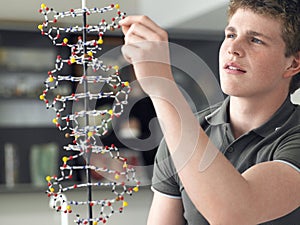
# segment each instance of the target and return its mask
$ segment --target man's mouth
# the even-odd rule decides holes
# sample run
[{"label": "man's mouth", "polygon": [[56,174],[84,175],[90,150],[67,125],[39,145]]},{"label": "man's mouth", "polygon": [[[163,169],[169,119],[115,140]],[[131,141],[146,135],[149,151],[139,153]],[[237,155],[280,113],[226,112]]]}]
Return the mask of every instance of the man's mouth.
[{"label": "man's mouth", "polygon": [[232,70],[244,72],[247,72],[239,68],[232,66],[228,66],[227,69]]},{"label": "man's mouth", "polygon": [[239,72],[246,73],[246,70],[242,69],[241,67],[236,64],[232,63],[229,63],[225,65],[224,68],[225,70],[235,72]]}]

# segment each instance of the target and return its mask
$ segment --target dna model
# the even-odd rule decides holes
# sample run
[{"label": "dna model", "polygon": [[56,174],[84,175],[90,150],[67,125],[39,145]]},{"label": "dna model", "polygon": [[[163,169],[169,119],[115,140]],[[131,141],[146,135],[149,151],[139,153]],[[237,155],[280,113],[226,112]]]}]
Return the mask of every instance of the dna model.
[{"label": "dna model", "polygon": [[[113,144],[109,146],[103,146],[98,140],[108,133],[108,129],[113,120],[121,115],[126,104],[131,88],[128,81],[122,81],[119,67],[115,65],[106,65],[98,56],[104,42],[104,34],[108,31],[113,31],[119,29],[118,21],[125,17],[125,13],[121,12],[119,4],[114,4],[101,8],[87,8],[85,0],[82,0],[82,8],[58,12],[42,3],[39,11],[44,17],[44,21],[38,27],[42,35],[48,37],[57,48],[69,48],[70,55],[64,57],[60,55],[56,57],[54,69],[50,71],[44,83],[46,87],[40,96],[40,100],[46,104],[46,108],[54,110],[56,115],[52,122],[61,131],[66,131],[65,136],[74,140],[63,149],[69,154],[62,157],[62,165],[59,169],[60,175],[46,176],[48,187],[46,194],[53,199],[53,207],[57,212],[75,214],[74,221],[77,225],[85,224],[95,225],[108,223],[109,218],[117,212],[121,213],[128,204],[125,197],[139,191],[140,182],[136,178],[135,170],[120,153],[118,148]],[[86,200],[65,200],[62,194],[68,191],[85,189],[88,195]],[[115,16],[109,21],[102,19],[95,25],[87,25],[87,17],[94,14],[102,15],[108,12],[116,12]],[[59,27],[59,20],[66,17],[82,17],[82,26]],[[110,109],[92,109],[90,102],[109,98],[114,101]],[[100,188],[111,189],[112,196],[98,200],[93,200],[92,190]],[[110,168],[105,165],[97,166],[91,164],[92,155],[114,161],[114,168]],[[67,82],[78,88],[71,95],[56,94],[61,84]],[[79,76],[62,74],[63,69],[74,65],[79,66],[83,73]],[[84,171],[86,175],[85,182],[73,184],[71,180],[75,171]],[[96,172],[109,179],[102,182],[92,182],[91,172]],[[88,216],[82,216],[76,213],[76,207],[84,207],[88,208]],[[67,34],[80,34],[74,44],[67,38]],[[97,92],[88,90],[90,86],[97,84],[101,87]],[[75,160],[82,157],[85,165],[76,165]],[[88,34],[96,34],[97,39],[88,40]],[[97,119],[101,118],[99,123],[91,122]]]}]

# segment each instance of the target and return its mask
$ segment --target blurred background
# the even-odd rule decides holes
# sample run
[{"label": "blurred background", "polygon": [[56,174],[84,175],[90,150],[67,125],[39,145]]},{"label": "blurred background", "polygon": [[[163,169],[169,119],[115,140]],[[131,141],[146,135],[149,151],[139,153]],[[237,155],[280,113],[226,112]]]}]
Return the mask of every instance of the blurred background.
[{"label": "blurred background", "polygon": [[[72,218],[63,217],[49,207],[49,199],[45,193],[47,186],[45,176],[60,173],[59,168],[62,164],[61,158],[66,154],[62,147],[73,141],[64,137],[65,133],[58,130],[52,122],[56,112],[46,109],[45,104],[38,99],[44,88],[43,83],[47,77],[47,71],[52,70],[57,55],[67,56],[70,51],[53,46],[50,40],[46,37],[41,35],[37,27],[43,22],[44,18],[38,11],[42,2],[59,12],[77,8],[81,8],[81,0],[47,0],[43,1],[31,0],[23,1],[11,0],[3,3],[0,9],[0,216],[1,224],[14,225],[21,224],[44,225],[73,224]],[[212,77],[214,81],[218,82],[218,50],[223,38],[223,30],[226,25],[226,16],[227,0],[191,0],[187,2],[176,0],[169,1],[147,0],[120,0],[116,2],[112,2],[105,0],[86,0],[88,8],[96,7],[100,8],[113,4],[120,3],[120,9],[129,15],[142,14],[147,15],[162,27],[168,31],[171,42],[179,46],[191,55],[195,54],[203,69]],[[122,154],[128,158],[131,165],[136,166],[138,178],[142,181],[141,190],[128,199],[129,205],[123,214],[113,216],[107,224],[112,225],[122,224],[141,225],[146,224],[148,211],[151,203],[152,193],[150,189],[150,182],[152,174],[152,166],[158,143],[162,137],[151,101],[135,83],[130,98],[131,104],[130,111],[126,112],[127,117],[119,120],[115,125],[116,130],[109,128],[109,132],[102,140],[106,145],[115,144],[120,148]],[[203,85],[207,87],[206,91],[202,90],[198,81],[193,80],[182,68],[174,66],[174,75],[178,84],[184,91],[194,111],[199,111],[210,104],[207,90],[213,93],[215,89],[213,84],[208,81]],[[103,53],[109,53],[111,49],[120,48],[123,42],[123,37],[121,31],[117,30],[104,35]],[[81,18],[68,17],[59,21],[58,25],[62,27],[81,25]],[[122,69],[121,73],[124,79],[131,82],[135,81],[133,69],[128,65]],[[60,94],[69,94],[76,90],[76,86],[67,83],[60,86],[57,90]],[[110,20],[106,13],[102,15],[88,17],[88,24],[97,24],[102,18]],[[75,183],[84,182],[85,173],[76,172],[70,182]],[[83,190],[65,194],[69,200],[79,196],[85,198],[86,194]],[[64,71],[65,74],[81,75],[80,68],[73,66]],[[94,198],[104,198],[109,189],[94,190]],[[108,54],[107,60],[116,64],[121,63],[119,57],[114,54]],[[102,102],[95,102],[96,109],[104,109],[110,106],[111,102]],[[105,179],[98,174],[93,174],[92,180],[96,182]],[[66,34],[71,41],[77,40],[79,34]],[[299,92],[291,97],[296,104],[300,102]],[[84,165],[84,160],[73,161],[74,165]],[[80,214],[86,214],[87,209],[81,207]],[[96,38],[92,33],[89,38]],[[72,110],[70,105],[66,110]]]}]

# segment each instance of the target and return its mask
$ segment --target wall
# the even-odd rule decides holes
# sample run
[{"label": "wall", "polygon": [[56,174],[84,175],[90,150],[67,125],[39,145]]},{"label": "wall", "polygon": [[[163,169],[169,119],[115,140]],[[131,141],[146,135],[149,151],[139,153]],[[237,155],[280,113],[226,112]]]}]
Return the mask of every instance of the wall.
[{"label": "wall", "polygon": [[299,104],[300,106],[300,89],[296,91],[291,97],[292,102],[296,104]]}]

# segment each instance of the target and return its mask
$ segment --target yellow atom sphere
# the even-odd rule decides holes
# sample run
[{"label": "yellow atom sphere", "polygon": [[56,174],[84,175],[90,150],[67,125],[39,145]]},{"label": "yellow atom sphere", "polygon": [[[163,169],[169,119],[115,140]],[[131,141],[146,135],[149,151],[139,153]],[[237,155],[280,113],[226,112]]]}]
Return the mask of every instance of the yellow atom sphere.
[{"label": "yellow atom sphere", "polygon": [[52,121],[55,125],[58,121],[55,117]]},{"label": "yellow atom sphere", "polygon": [[93,52],[91,51],[89,51],[88,54],[89,56],[93,56]]},{"label": "yellow atom sphere", "polygon": [[129,86],[129,82],[127,81],[123,83],[124,85],[124,86],[128,87]]},{"label": "yellow atom sphere", "polygon": [[117,9],[121,8],[120,7],[119,4],[116,4],[115,7]]},{"label": "yellow atom sphere", "polygon": [[113,110],[109,110],[108,113],[111,115],[113,115]]},{"label": "yellow atom sphere", "polygon": [[51,193],[52,193],[56,190],[53,188],[51,188],[49,189]]},{"label": "yellow atom sphere", "polygon": [[63,41],[64,44],[67,44],[68,43],[68,39],[66,38],[64,38]]},{"label": "yellow atom sphere", "polygon": [[40,95],[39,97],[41,101],[42,99],[42,102],[45,98],[45,96],[44,95]]},{"label": "yellow atom sphere", "polygon": [[128,202],[124,201],[123,202],[123,207],[127,207],[128,206]]},{"label": "yellow atom sphere", "polygon": [[88,137],[92,137],[94,133],[91,131],[88,132]]},{"label": "yellow atom sphere", "polygon": [[46,181],[50,182],[51,180],[51,176],[48,176],[44,179],[46,179]]},{"label": "yellow atom sphere", "polygon": [[73,56],[70,61],[72,62],[70,63],[75,63],[76,61],[76,60]]},{"label": "yellow atom sphere", "polygon": [[66,208],[68,211],[71,210],[71,206],[69,205],[68,204]]},{"label": "yellow atom sphere", "polygon": [[139,188],[138,187],[134,187],[133,190],[133,191],[138,192],[139,190]]},{"label": "yellow atom sphere", "polygon": [[53,82],[54,80],[53,76],[49,76],[48,81],[49,82]]},{"label": "yellow atom sphere", "polygon": [[101,45],[101,43],[102,45],[104,41],[102,40],[104,39],[100,39],[96,42]]},{"label": "yellow atom sphere", "polygon": [[41,6],[42,9],[45,9],[46,8],[46,4],[42,3]]},{"label": "yellow atom sphere", "polygon": [[116,173],[115,178],[117,181],[120,177],[120,175],[118,174],[117,175]]},{"label": "yellow atom sphere", "polygon": [[68,157],[66,156],[65,155],[62,159],[62,160],[65,164],[68,160]]},{"label": "yellow atom sphere", "polygon": [[38,29],[41,30],[43,29],[43,25],[41,23],[39,26],[38,24]]},{"label": "yellow atom sphere", "polygon": [[97,225],[98,223],[99,222],[95,221],[94,220],[93,225]]},{"label": "yellow atom sphere", "polygon": [[119,70],[119,66],[116,65],[113,67],[115,70]]}]

